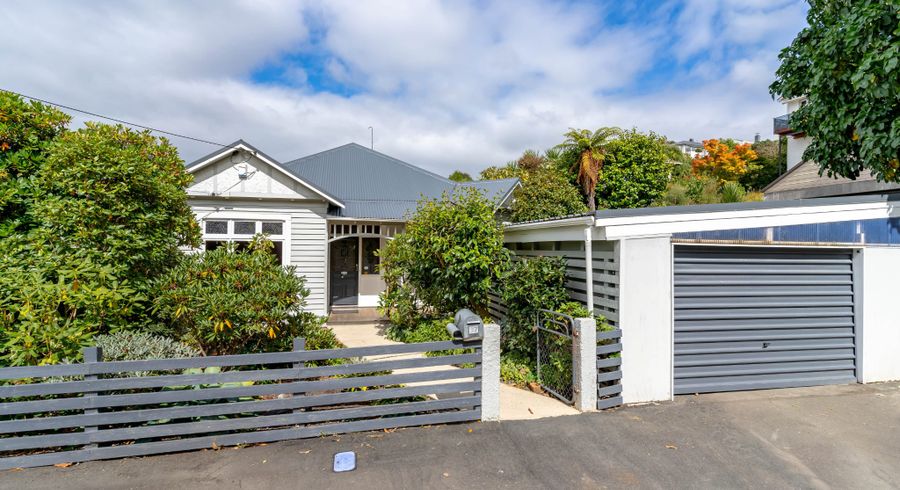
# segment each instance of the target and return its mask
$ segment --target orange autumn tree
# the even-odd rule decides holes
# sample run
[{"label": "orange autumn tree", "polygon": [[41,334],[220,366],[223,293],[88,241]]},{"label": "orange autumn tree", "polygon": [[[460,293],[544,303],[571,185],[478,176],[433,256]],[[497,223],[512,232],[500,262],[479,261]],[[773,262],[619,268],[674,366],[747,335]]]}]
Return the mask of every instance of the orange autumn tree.
[{"label": "orange autumn tree", "polygon": [[723,182],[728,181],[737,181],[739,177],[747,173],[750,169],[751,163],[758,158],[750,144],[736,144],[716,139],[702,141],[707,155],[700,157],[695,157],[692,161],[692,169],[695,174],[703,174],[712,176]]}]

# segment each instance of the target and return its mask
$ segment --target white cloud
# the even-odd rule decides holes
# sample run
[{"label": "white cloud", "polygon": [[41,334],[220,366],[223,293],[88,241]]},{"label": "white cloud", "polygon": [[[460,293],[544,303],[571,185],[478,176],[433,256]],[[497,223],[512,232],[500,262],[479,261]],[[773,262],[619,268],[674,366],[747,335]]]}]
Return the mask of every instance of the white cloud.
[{"label": "white cloud", "polygon": [[[457,168],[472,172],[513,158],[526,148],[544,149],[556,143],[567,127],[624,126],[656,131],[674,139],[722,136],[749,139],[756,132],[771,134],[771,117],[782,111],[765,89],[777,64],[776,53],[802,25],[802,10],[787,2],[721,2],[709,11],[688,4],[672,26],[650,18],[634,23],[603,25],[601,6],[546,3],[535,0],[461,3],[432,1],[388,2],[207,2],[5,2],[0,5],[4,26],[0,33],[0,86],[102,113],[223,143],[243,137],[279,159],[290,159],[351,141],[368,143],[368,126],[374,126],[376,149],[445,174]],[[282,78],[286,85],[252,83],[251,72],[267,63],[278,63],[285,54],[320,52],[327,75],[354,88],[354,96],[314,91],[312,66],[288,66]],[[632,86],[664,59],[708,55],[708,62],[689,65],[656,85],[634,92]],[[187,160],[212,150],[200,144],[174,140]],[[747,48],[735,56],[727,44]],[[769,11],[778,11],[778,18],[767,21]],[[314,46],[310,32],[319,32]]]}]

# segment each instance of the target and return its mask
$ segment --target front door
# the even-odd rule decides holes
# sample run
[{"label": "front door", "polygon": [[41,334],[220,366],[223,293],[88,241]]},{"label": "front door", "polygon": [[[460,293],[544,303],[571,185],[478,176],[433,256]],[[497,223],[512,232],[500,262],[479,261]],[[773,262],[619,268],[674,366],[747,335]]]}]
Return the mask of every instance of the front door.
[{"label": "front door", "polygon": [[358,297],[358,266],[359,258],[357,237],[351,237],[335,241],[330,244],[330,277],[331,305],[357,305]]}]

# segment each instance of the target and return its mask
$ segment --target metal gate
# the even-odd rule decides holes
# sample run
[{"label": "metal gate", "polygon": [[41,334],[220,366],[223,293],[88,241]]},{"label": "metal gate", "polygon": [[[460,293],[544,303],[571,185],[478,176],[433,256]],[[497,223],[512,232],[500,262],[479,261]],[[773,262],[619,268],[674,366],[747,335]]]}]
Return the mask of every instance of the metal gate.
[{"label": "metal gate", "polygon": [[674,391],[678,394],[851,383],[856,381],[853,273],[851,251],[828,249],[675,246],[674,258]]},{"label": "metal gate", "polygon": [[549,310],[539,309],[535,321],[536,339],[536,355],[537,377],[541,387],[546,391],[567,404],[574,404],[573,341],[573,334],[574,320],[571,316]]}]

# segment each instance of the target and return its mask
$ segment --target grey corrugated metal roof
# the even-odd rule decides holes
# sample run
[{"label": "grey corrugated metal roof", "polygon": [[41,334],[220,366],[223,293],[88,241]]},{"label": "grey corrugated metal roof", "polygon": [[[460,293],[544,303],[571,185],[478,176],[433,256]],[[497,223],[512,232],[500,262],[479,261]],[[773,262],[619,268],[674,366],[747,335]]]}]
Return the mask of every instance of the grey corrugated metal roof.
[{"label": "grey corrugated metal roof", "polygon": [[375,219],[405,219],[413,213],[417,206],[417,201],[409,200],[344,200],[345,208],[342,209],[335,207],[329,211],[329,215],[336,217]]},{"label": "grey corrugated metal roof", "polygon": [[503,203],[518,183],[520,179],[514,178],[502,179],[481,181],[463,182],[456,185],[459,187],[473,187],[484,192],[486,197],[499,204]]},{"label": "grey corrugated metal roof", "polygon": [[519,179],[458,183],[405,162],[354,143],[341,146],[289,162],[283,165],[289,171],[338,197],[347,207],[330,211],[331,216],[355,218],[402,219],[415,210],[417,201],[423,197],[438,198],[445,192],[461,187],[475,187],[485,192],[486,196],[499,204],[507,197],[517,183]]},{"label": "grey corrugated metal roof", "polygon": [[427,196],[439,196],[443,192],[454,188],[455,183],[447,179],[384,154],[369,149],[355,143],[352,143],[285,163],[288,170],[337,196],[342,200],[418,200],[423,194]]}]

